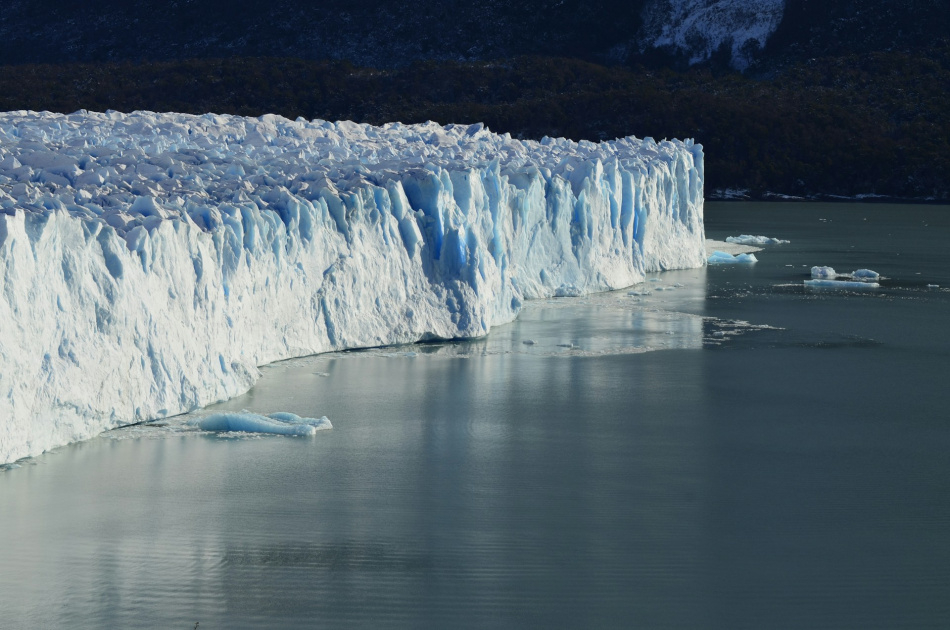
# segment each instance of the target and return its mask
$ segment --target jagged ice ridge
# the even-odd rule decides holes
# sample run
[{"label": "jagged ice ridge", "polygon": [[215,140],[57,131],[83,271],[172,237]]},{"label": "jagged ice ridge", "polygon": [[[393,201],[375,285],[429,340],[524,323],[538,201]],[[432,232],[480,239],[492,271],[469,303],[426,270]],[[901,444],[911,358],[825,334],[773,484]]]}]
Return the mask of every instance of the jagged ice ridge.
[{"label": "jagged ice ridge", "polygon": [[339,349],[486,335],[492,326],[515,319],[524,299],[616,289],[641,281],[646,272],[703,265],[703,147],[692,142],[628,138],[599,143],[553,139],[519,141],[477,125],[369,125],[263,117],[79,111],[70,115],[21,111],[0,113],[0,462],[9,462],[125,424],[184,412],[246,392],[258,376],[258,366],[281,359]]}]

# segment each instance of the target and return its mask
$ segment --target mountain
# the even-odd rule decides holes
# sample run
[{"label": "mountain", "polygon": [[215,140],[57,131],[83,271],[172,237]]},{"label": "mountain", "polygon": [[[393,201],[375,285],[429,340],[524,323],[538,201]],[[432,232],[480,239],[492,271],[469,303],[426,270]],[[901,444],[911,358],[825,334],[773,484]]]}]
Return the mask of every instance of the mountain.
[{"label": "mountain", "polygon": [[360,66],[399,67],[420,59],[473,61],[506,58],[522,55],[550,55],[616,63],[682,66],[710,61],[739,68],[766,68],[816,56],[856,54],[893,49],[922,49],[947,36],[944,29],[950,22],[950,4],[944,0],[571,0],[447,0],[419,0],[410,4],[388,0],[326,0],[316,3],[275,0],[266,4],[244,0],[226,2],[191,0],[133,0],[129,2],[54,0],[2,0],[0,14],[0,59],[4,64],[161,60],[258,56],[345,60]]},{"label": "mountain", "polygon": [[255,116],[267,113],[379,124],[390,121],[488,124],[492,130],[520,138],[565,137],[598,141],[632,134],[695,139],[707,148],[706,183],[710,193],[740,189],[753,198],[790,195],[950,200],[950,42],[942,28],[950,22],[950,3],[945,0],[689,0],[477,0],[473,2],[422,0],[401,6],[387,0],[326,0],[319,5],[276,0],[263,4],[237,0],[227,5],[191,0],[108,2],[0,0],[0,110],[136,110],[233,113]]}]

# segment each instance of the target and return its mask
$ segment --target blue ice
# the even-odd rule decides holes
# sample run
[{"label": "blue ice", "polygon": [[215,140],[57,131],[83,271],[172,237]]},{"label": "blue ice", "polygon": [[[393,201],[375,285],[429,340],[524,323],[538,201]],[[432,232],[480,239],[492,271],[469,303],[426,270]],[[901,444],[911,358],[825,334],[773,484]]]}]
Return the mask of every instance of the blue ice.
[{"label": "blue ice", "polygon": [[266,416],[244,411],[242,412],[225,412],[194,419],[188,423],[205,431],[220,432],[234,432],[265,433],[285,435],[313,435],[319,429],[331,428],[329,420],[325,417],[318,419],[302,418],[294,414],[280,412]]}]

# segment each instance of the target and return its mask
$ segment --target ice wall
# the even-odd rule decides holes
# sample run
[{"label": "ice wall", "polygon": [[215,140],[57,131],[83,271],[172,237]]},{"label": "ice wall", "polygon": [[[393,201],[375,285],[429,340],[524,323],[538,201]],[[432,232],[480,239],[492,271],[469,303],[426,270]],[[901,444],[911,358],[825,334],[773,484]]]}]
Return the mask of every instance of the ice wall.
[{"label": "ice wall", "polygon": [[703,265],[703,148],[690,142],[623,139],[598,144],[546,138],[536,143],[491,133],[481,125],[366,125],[282,118],[80,111],[69,116],[19,111],[0,114],[0,462],[8,462],[124,424],[183,412],[245,392],[256,380],[257,366],[280,359],[339,349],[488,334],[492,325],[513,320],[525,299],[616,289],[639,282],[647,271]]}]

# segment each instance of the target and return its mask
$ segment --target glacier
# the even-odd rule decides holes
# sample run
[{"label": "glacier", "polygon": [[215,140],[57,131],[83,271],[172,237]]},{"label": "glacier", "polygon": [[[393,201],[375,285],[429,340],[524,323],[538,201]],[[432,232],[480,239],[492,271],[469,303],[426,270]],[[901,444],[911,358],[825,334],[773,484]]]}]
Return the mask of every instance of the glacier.
[{"label": "glacier", "polygon": [[336,350],[485,335],[492,327],[515,319],[525,299],[575,295],[627,287],[641,281],[646,272],[703,266],[705,259],[703,216],[703,151],[696,142],[629,138],[597,143],[549,138],[528,142],[492,132],[482,125],[388,124],[382,126],[317,120],[141,112],[80,112],[67,115],[25,111],[0,113],[0,462],[10,462],[120,426],[191,411],[247,391],[259,375],[258,366],[283,359]]}]

